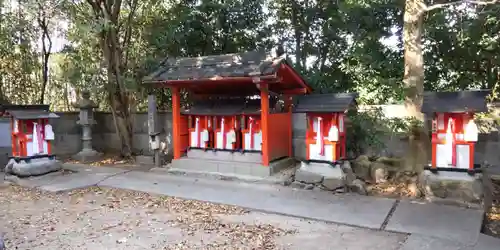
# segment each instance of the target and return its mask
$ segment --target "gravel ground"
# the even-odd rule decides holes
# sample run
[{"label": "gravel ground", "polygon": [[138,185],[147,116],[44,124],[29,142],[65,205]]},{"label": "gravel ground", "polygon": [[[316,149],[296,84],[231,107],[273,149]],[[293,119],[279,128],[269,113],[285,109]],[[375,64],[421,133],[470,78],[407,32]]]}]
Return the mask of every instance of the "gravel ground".
[{"label": "gravel ground", "polygon": [[387,250],[398,249],[407,236],[403,235],[311,221],[281,216],[250,212],[236,207],[152,195],[136,192],[112,189],[91,188],[60,194],[44,193],[37,190],[23,188],[15,186],[5,186],[0,189],[0,233],[5,233],[5,241],[9,249],[188,249],[296,249],[306,250],[339,249],[359,250],[382,249]]}]

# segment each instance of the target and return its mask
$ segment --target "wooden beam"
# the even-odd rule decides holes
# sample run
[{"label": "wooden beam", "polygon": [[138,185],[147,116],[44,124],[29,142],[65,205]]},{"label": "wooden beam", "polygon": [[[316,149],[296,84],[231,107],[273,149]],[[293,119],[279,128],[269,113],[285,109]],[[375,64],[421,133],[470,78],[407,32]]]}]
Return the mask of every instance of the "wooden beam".
[{"label": "wooden beam", "polygon": [[312,89],[306,82],[299,74],[297,71],[290,66],[288,65],[284,65],[284,67],[286,71],[286,73],[290,74],[300,86],[302,86],[305,91],[305,93],[311,93],[312,91]]},{"label": "wooden beam", "polygon": [[308,93],[307,89],[303,88],[298,88],[300,89],[293,89],[281,91],[282,94],[289,95],[299,95],[306,94]]},{"label": "wooden beam", "polygon": [[[142,82],[145,84],[151,84],[156,87],[167,87],[176,86],[181,87],[179,86],[187,87],[192,84],[197,84],[195,85],[204,84],[224,84],[231,83],[235,84],[244,83],[252,83],[253,81],[251,76],[246,76],[242,77],[215,77],[211,78],[193,79],[171,80],[147,81]],[[262,80],[266,81],[270,81],[277,80],[277,77],[274,75],[268,75],[264,76],[257,76]]]}]

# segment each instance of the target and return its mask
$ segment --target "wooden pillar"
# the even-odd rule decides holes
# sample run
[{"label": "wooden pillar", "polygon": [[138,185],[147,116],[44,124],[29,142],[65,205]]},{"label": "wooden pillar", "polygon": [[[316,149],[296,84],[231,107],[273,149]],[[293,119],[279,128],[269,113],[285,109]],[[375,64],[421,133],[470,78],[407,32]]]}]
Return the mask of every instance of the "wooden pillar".
[{"label": "wooden pillar", "polygon": [[285,99],[284,101],[285,107],[285,111],[288,112],[289,116],[288,129],[288,156],[291,157],[293,156],[293,123],[292,104],[292,96],[288,95],[285,95]]},{"label": "wooden pillar", "polygon": [[268,118],[269,112],[269,95],[267,83],[262,82],[260,83],[261,97],[261,118],[262,146],[262,165],[267,166],[269,166],[269,130],[268,132],[269,126],[269,122]]},{"label": "wooden pillar", "polygon": [[173,159],[180,159],[182,153],[181,150],[181,137],[180,128],[181,124],[180,109],[180,91],[179,87],[172,87],[171,89],[172,101],[172,114],[173,136]]},{"label": "wooden pillar", "polygon": [[292,96],[290,95],[284,95],[284,108],[285,112],[291,112],[292,106]]},{"label": "wooden pillar", "polygon": [[469,143],[469,170],[474,170],[474,151],[475,153],[474,147],[474,143]]}]

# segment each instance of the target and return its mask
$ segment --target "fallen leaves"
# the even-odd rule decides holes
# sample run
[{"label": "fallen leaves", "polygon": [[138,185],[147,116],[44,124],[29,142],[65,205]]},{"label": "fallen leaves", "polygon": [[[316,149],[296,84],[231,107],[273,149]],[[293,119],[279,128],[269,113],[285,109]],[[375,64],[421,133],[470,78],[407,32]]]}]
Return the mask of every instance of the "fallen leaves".
[{"label": "fallen leaves", "polygon": [[485,233],[490,235],[496,237],[500,238],[500,181],[496,180],[492,180],[494,191],[493,189],[492,200],[492,205],[490,209],[486,214],[486,218],[484,226]]},{"label": "fallen leaves", "polygon": [[373,195],[384,196],[393,198],[406,197],[418,197],[420,194],[419,190],[415,187],[410,184],[403,183],[399,183],[385,182],[387,183],[376,184],[369,186],[369,191],[371,195]]},{"label": "fallen leaves", "polygon": [[[7,213],[0,215],[0,220],[6,220],[5,227],[10,231],[6,238],[8,243],[33,248],[37,246],[47,246],[56,244],[60,247],[77,243],[61,242],[61,238],[77,235],[93,242],[101,240],[105,237],[114,237],[113,243],[129,247],[134,238],[140,236],[135,233],[138,228],[160,234],[166,230],[178,230],[181,234],[162,243],[151,244],[151,249],[276,249],[274,239],[279,236],[291,234],[295,232],[281,229],[269,224],[257,224],[225,221],[223,216],[248,214],[247,210],[237,207],[149,194],[133,191],[93,187],[60,194],[55,194],[32,189],[15,186],[10,186],[0,190],[0,208]],[[121,233],[126,232],[126,237]]]},{"label": "fallen leaves", "polygon": [[[95,166],[99,166],[118,165],[132,164],[134,163],[132,159],[124,159],[121,157],[116,155],[110,154],[106,154],[102,156],[100,160],[91,162],[87,162],[85,163],[86,165]],[[73,163],[78,164],[82,163],[82,162],[72,159],[68,159],[64,161],[67,163]]]}]

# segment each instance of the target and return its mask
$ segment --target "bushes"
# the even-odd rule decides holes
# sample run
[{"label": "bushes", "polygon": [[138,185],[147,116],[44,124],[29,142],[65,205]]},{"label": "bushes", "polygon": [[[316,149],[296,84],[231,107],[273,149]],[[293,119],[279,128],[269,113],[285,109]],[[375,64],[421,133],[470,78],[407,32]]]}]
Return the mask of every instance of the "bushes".
[{"label": "bushes", "polygon": [[348,119],[346,123],[347,131],[347,150],[352,158],[364,154],[383,151],[386,147],[385,143],[393,138],[402,134],[408,134],[412,127],[417,126],[422,126],[422,123],[413,118],[386,118],[381,108],[372,108],[372,109],[360,112],[353,110],[349,111],[347,115]]}]

